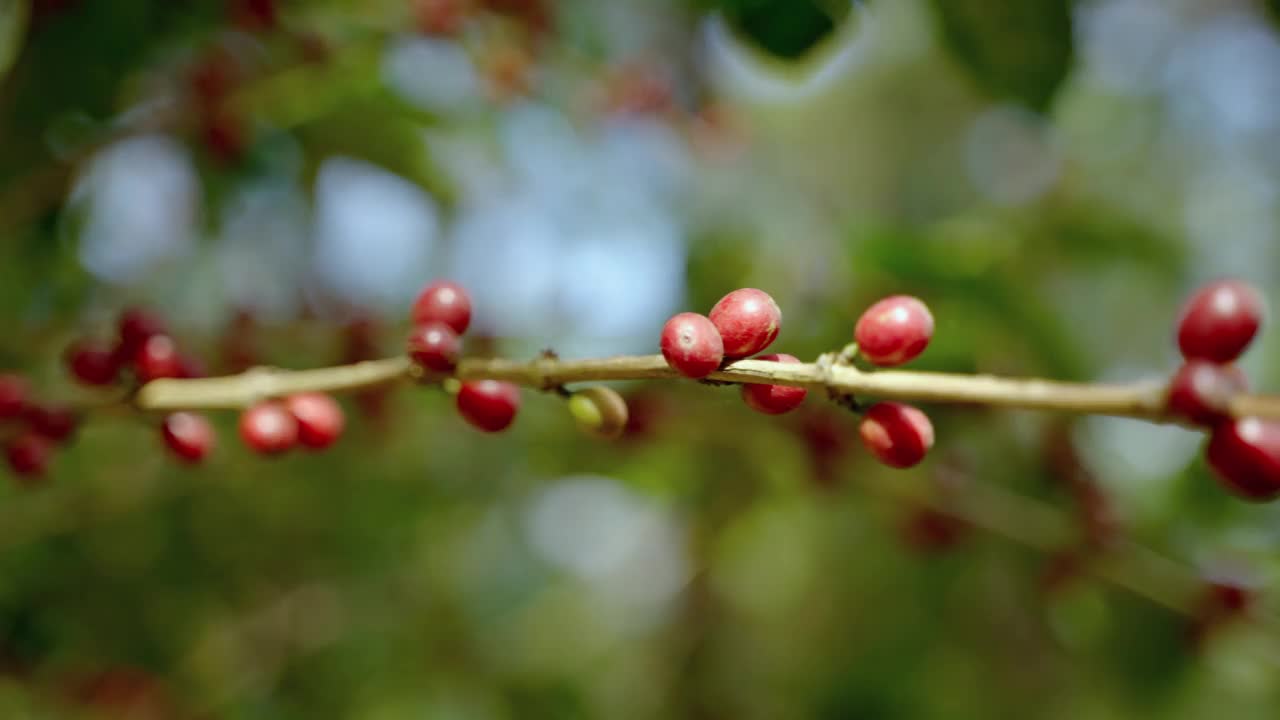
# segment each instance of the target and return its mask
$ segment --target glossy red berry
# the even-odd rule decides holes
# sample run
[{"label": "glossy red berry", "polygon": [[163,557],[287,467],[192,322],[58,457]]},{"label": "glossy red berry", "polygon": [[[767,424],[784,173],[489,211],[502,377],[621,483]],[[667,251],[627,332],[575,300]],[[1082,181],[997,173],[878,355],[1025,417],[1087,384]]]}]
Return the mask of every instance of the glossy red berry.
[{"label": "glossy red berry", "polygon": [[201,415],[189,412],[178,412],[168,415],[164,420],[162,426],[162,434],[165,444],[176,457],[190,463],[199,463],[213,450],[216,440],[216,436],[213,428],[206,418]]},{"label": "glossy red berry", "polygon": [[62,442],[68,440],[74,433],[79,423],[79,418],[75,412],[63,405],[29,405],[24,414],[24,418],[28,426],[34,433],[54,442]]},{"label": "glossy red berry", "polygon": [[724,360],[724,348],[721,336],[715,325],[706,317],[696,313],[684,312],[676,315],[667,321],[662,331],[660,343],[661,351],[668,364],[683,376],[696,379],[705,377],[715,371]]},{"label": "glossy red berry", "polygon": [[298,424],[293,415],[280,402],[268,401],[258,404],[244,411],[240,418],[239,431],[242,439],[251,449],[263,454],[279,454],[292,448],[298,442]]},{"label": "glossy red berry", "polygon": [[754,355],[769,346],[778,335],[782,319],[780,309],[770,295],[761,290],[752,288],[742,288],[727,294],[711,310],[709,318],[719,332],[723,342],[725,358],[740,358]]},{"label": "glossy red berry", "polygon": [[867,411],[860,424],[860,434],[865,446],[883,464],[896,468],[909,468],[921,462],[933,445],[934,433],[932,425],[925,413],[913,406],[891,402],[882,402],[874,405]]},{"label": "glossy red berry", "polygon": [[345,426],[345,417],[342,408],[333,397],[322,393],[301,393],[286,398],[284,402],[286,408],[296,421],[299,442],[305,447],[312,449],[324,449],[334,444],[342,434]]},{"label": "glossy red berry", "polygon": [[114,347],[91,341],[79,341],[70,346],[65,355],[65,361],[70,372],[77,381],[85,385],[102,386],[114,383],[119,374],[119,360]]},{"label": "glossy red berry", "polygon": [[1200,360],[1189,360],[1182,365],[1172,378],[1169,386],[1168,407],[1171,412],[1193,423],[1210,426],[1227,419],[1227,405],[1232,397],[1247,390],[1248,384],[1247,378],[1239,368],[1233,365],[1222,365]]},{"label": "glossy red berry", "polygon": [[1260,328],[1265,312],[1265,303],[1259,292],[1247,283],[1237,280],[1223,280],[1206,285],[1195,293],[1185,305],[1178,323],[1177,340],[1182,355],[1189,359],[1201,359],[1219,363],[1228,363],[1238,358],[1250,344]]},{"label": "glossy red berry", "polygon": [[874,304],[863,313],[855,326],[854,339],[861,355],[873,364],[884,367],[901,365],[918,357],[928,346],[934,331],[934,319],[927,306],[919,298],[903,295],[895,295],[883,299]]},{"label": "glossy red berry", "polygon": [[436,372],[451,372],[454,368],[461,349],[461,341],[455,331],[447,324],[437,321],[433,321],[414,327],[410,333],[407,343],[407,352],[413,361],[426,370]]},{"label": "glossy red berry", "polygon": [[140,308],[131,308],[126,310],[121,314],[119,322],[119,337],[120,343],[119,350],[122,360],[132,361],[136,352],[150,337],[167,333],[165,324],[159,316],[148,310]]},{"label": "glossy red berry", "polygon": [[49,439],[35,433],[26,433],[15,438],[6,445],[5,451],[8,464],[12,471],[21,478],[34,478],[43,475],[52,456],[53,446]]},{"label": "glossy red berry", "polygon": [[28,382],[23,377],[12,374],[0,374],[0,420],[12,419],[20,417],[25,413],[30,393]]},{"label": "glossy red berry", "polygon": [[[807,395],[807,389],[783,385],[759,384],[743,384],[740,389],[743,399],[748,406],[759,412],[772,415],[787,413],[800,406]],[[798,358],[788,354],[770,354],[760,356],[754,359],[783,363],[799,363]]]},{"label": "glossy red berry", "polygon": [[1238,496],[1255,501],[1270,500],[1280,495],[1280,422],[1251,418],[1224,421],[1214,428],[1206,453],[1207,460],[1224,486]]},{"label": "glossy red berry", "polygon": [[133,359],[135,371],[141,383],[163,378],[181,378],[184,373],[184,361],[174,341],[168,335],[158,334],[146,339],[137,349]]},{"label": "glossy red berry", "polygon": [[514,384],[493,380],[480,380],[463,383],[456,397],[457,408],[466,421],[475,427],[485,432],[498,432],[506,429],[512,424],[520,405],[519,389]]},{"label": "glossy red berry", "polygon": [[436,281],[422,290],[415,302],[411,314],[414,325],[423,325],[433,322],[440,322],[452,328],[456,334],[463,335],[470,324],[472,309],[470,297],[464,288],[452,281]]}]

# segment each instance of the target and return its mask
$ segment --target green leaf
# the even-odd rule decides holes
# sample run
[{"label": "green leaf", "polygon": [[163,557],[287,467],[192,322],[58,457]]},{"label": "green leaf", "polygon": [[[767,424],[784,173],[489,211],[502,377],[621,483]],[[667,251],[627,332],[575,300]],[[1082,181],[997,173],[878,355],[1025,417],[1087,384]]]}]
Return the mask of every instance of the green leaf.
[{"label": "green leaf", "polygon": [[27,24],[29,13],[27,0],[0,0],[0,79],[2,79],[12,65],[19,53]]},{"label": "green leaf", "polygon": [[830,35],[848,11],[848,3],[813,0],[719,0],[710,4],[721,10],[733,26],[762,49],[775,56],[786,59],[795,59],[803,56]]},{"label": "green leaf", "polygon": [[998,98],[1015,100],[1038,112],[1046,109],[1069,71],[1073,57],[1071,0],[932,0],[945,43],[956,59],[985,91]]}]

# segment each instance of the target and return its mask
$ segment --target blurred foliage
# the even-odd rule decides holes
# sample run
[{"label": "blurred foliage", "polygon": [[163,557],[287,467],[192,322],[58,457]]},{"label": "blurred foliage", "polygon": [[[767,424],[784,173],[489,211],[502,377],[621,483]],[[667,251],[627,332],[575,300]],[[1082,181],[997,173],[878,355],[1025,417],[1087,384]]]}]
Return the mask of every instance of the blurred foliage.
[{"label": "blurred foliage", "polygon": [[[416,272],[476,278],[477,316],[497,304],[519,332],[468,338],[470,352],[527,356],[548,344],[650,353],[667,309],[705,310],[734,286],[766,287],[785,310],[778,348],[805,358],[843,347],[861,310],[882,295],[909,291],[927,300],[938,320],[935,341],[913,369],[1123,381],[1168,373],[1178,298],[1207,275],[1230,271],[1275,289],[1275,124],[1257,120],[1267,98],[1215,111],[1231,86],[1214,74],[1209,94],[1170,80],[1127,94],[1090,71],[1085,13],[1108,3],[908,0],[471,1],[461,21],[447,0],[0,0],[0,367],[25,374],[45,400],[91,399],[66,379],[59,356],[75,337],[110,337],[116,312],[138,302],[164,309],[181,343],[219,372],[247,364],[313,368],[396,351],[406,303],[363,306],[317,279],[328,221],[356,238],[338,269],[411,245]],[[932,406],[938,441],[931,459],[911,472],[885,470],[860,451],[856,418],[814,394],[796,415],[771,419],[746,412],[735,388],[624,383],[631,421],[616,442],[584,437],[559,396],[526,391],[516,427],[496,437],[471,431],[434,387],[346,398],[348,433],[331,453],[262,460],[240,446],[232,413],[213,413],[220,445],[207,466],[183,467],[161,452],[154,418],[96,414],[57,457],[46,483],[0,487],[0,718],[744,718],[1272,718],[1280,696],[1275,670],[1276,511],[1225,496],[1197,454],[1201,438],[1173,427]],[[1089,547],[1078,478],[1094,483],[1117,515],[1129,576],[1112,583],[1061,568],[1113,569]],[[352,160],[402,206],[374,202],[336,221],[321,209],[319,174],[334,159]],[[1211,575],[1261,589],[1251,616],[1205,630],[1161,601],[1193,603]],[[1215,12],[1275,43],[1259,3],[1152,4],[1183,31],[1168,54],[1196,47]],[[149,184],[89,183],[105,152],[159,134],[169,171]],[[125,278],[94,266],[91,243],[111,240],[144,254],[189,229],[192,241]],[[1244,362],[1263,390],[1280,381],[1280,342],[1270,336]],[[723,12],[738,44],[709,49],[704,17]],[[194,189],[187,227],[145,210],[182,205],[188,172]],[[116,215],[98,215],[103,188],[124,188]]]}]

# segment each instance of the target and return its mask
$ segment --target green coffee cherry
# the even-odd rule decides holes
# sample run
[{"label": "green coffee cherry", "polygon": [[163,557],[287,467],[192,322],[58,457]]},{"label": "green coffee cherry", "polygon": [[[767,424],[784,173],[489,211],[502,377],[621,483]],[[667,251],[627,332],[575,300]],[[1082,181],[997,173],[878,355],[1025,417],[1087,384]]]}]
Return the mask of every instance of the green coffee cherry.
[{"label": "green coffee cherry", "polygon": [[579,428],[588,434],[607,439],[614,439],[621,435],[628,422],[628,408],[620,394],[610,388],[603,386],[594,386],[573,393],[568,400],[569,410]]}]

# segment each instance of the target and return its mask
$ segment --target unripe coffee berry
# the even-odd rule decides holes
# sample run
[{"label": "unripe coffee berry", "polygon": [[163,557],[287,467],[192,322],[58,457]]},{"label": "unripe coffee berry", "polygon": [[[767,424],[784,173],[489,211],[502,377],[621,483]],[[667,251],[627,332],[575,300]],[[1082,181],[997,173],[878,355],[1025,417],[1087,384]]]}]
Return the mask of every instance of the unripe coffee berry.
[{"label": "unripe coffee berry", "polygon": [[182,377],[184,370],[183,360],[174,341],[168,335],[156,334],[146,339],[137,349],[133,358],[134,368],[139,380],[144,383],[163,378],[177,378]]},{"label": "unripe coffee berry", "polygon": [[447,324],[436,320],[413,327],[407,342],[407,351],[411,359],[425,370],[442,373],[451,372],[454,368],[461,349],[461,342],[455,331]]},{"label": "unripe coffee berry", "polygon": [[0,420],[13,419],[20,417],[25,413],[30,392],[28,383],[25,378],[12,374],[0,374]]},{"label": "unripe coffee berry", "polygon": [[1223,280],[1206,285],[1195,293],[1186,304],[1178,322],[1177,341],[1182,355],[1188,359],[1201,359],[1219,363],[1227,363],[1236,360],[1250,344],[1260,328],[1265,312],[1265,304],[1259,292],[1247,283],[1237,280]]},{"label": "unripe coffee berry", "polygon": [[1171,380],[1168,393],[1168,407],[1170,412],[1196,424],[1210,426],[1227,419],[1227,406],[1233,396],[1247,390],[1248,382],[1243,372],[1234,365],[1222,365],[1200,360],[1189,360],[1182,365]]},{"label": "unripe coffee berry", "polygon": [[1270,500],[1280,495],[1280,423],[1256,418],[1244,418],[1222,422],[1214,428],[1206,453],[1207,460],[1221,482],[1228,490],[1245,499],[1256,501]]},{"label": "unripe coffee berry", "polygon": [[412,308],[411,317],[414,325],[422,325],[433,322],[441,322],[453,329],[456,334],[461,335],[465,333],[470,324],[472,309],[470,297],[464,288],[454,282],[443,280],[432,283],[421,291]]},{"label": "unripe coffee berry", "polygon": [[509,427],[514,420],[520,405],[519,389],[514,384],[495,380],[480,380],[462,383],[456,397],[456,405],[460,413],[468,423],[485,432],[499,432]]},{"label": "unripe coffee berry", "polygon": [[[776,415],[790,412],[802,404],[807,395],[805,388],[784,385],[762,384],[743,384],[741,388],[741,394],[745,403],[752,409],[765,414]],[[800,363],[799,359],[791,355],[778,353],[759,356],[756,360],[784,363]]]},{"label": "unripe coffee berry", "polygon": [[15,438],[6,445],[5,452],[8,465],[15,474],[23,478],[34,478],[43,475],[51,458],[53,450],[53,445],[47,438],[35,433],[26,433]]},{"label": "unripe coffee berry", "polygon": [[895,295],[883,299],[874,304],[863,313],[855,326],[854,339],[861,355],[873,364],[884,367],[901,365],[918,357],[928,346],[934,331],[934,319],[927,306],[919,298],[903,295]]},{"label": "unripe coffee berry", "polygon": [[298,430],[298,440],[304,446],[311,449],[324,449],[334,444],[343,432],[345,425],[344,411],[334,398],[324,393],[301,393],[286,398],[284,402],[286,408],[296,421]]},{"label": "unripe coffee berry", "polygon": [[164,420],[162,426],[162,434],[166,447],[178,458],[189,463],[199,463],[211,452],[215,444],[216,436],[211,424],[201,415],[189,412],[178,412],[168,415]]},{"label": "unripe coffee berry", "polygon": [[664,326],[660,342],[661,351],[669,366],[685,377],[697,379],[706,377],[720,366],[724,358],[724,347],[720,333],[710,319],[697,313],[685,312],[671,317]]},{"label": "unripe coffee berry", "polygon": [[751,288],[742,288],[727,294],[711,310],[708,317],[718,330],[723,342],[724,357],[736,359],[753,355],[765,349],[775,340],[779,332],[782,318],[780,309],[771,296],[762,290]]},{"label": "unripe coffee berry", "polygon": [[280,402],[268,401],[253,406],[243,412],[239,424],[239,432],[243,441],[254,451],[268,455],[282,453],[294,447],[298,440],[298,425],[293,415]]},{"label": "unripe coffee berry", "polygon": [[579,428],[588,434],[607,439],[620,437],[628,425],[629,413],[627,404],[620,394],[611,388],[602,386],[595,386],[574,392],[568,400],[569,410]]},{"label": "unripe coffee berry", "polygon": [[81,383],[94,386],[101,386],[113,384],[119,375],[119,358],[114,347],[91,341],[79,341],[70,346],[65,355],[65,361],[72,376]]},{"label": "unripe coffee berry", "polygon": [[867,411],[860,424],[860,434],[865,446],[883,464],[899,469],[915,466],[923,460],[934,443],[934,430],[928,417],[920,410],[912,406],[893,402],[882,402],[874,405]]}]

